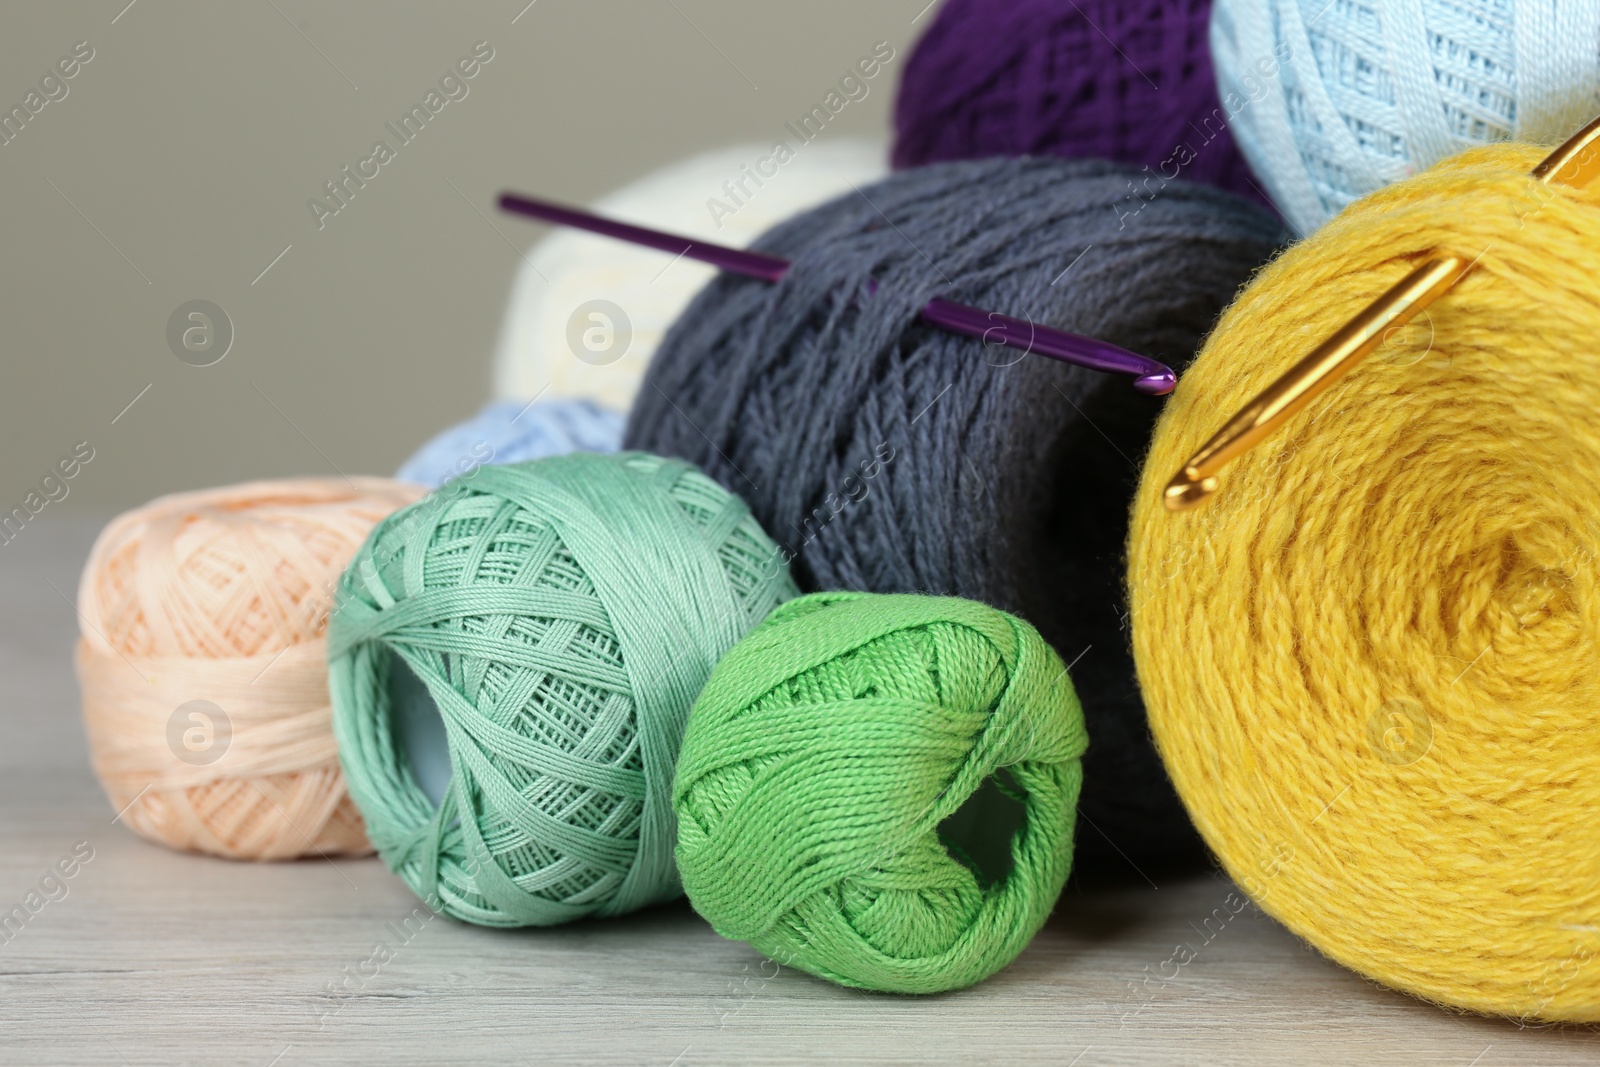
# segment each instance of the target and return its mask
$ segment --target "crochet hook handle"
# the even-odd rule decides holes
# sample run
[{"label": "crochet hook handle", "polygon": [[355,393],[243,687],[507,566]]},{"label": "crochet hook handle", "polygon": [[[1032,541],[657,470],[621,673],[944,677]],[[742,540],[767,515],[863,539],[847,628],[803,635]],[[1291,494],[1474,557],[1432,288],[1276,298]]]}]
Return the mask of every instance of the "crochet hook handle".
[{"label": "crochet hook handle", "polygon": [[[936,297],[920,310],[920,318],[937,327],[979,339],[987,344],[1014,347],[1099,371],[1134,376],[1134,389],[1157,396],[1170,392],[1176,384],[1175,372],[1163,363],[1103,341]],[[723,270],[769,282],[778,282],[791,266],[787,260],[757,252],[740,250],[617,221],[553,203],[508,192],[501,195],[498,204],[504,211],[579,229],[707,263]]]}]

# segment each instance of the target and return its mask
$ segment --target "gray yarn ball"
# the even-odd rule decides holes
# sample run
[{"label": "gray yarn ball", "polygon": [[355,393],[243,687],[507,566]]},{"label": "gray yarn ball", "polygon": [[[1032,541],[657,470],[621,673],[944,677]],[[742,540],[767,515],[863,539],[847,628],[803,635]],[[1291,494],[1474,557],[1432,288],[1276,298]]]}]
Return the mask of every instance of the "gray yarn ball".
[{"label": "gray yarn ball", "polygon": [[1150,742],[1124,625],[1123,556],[1128,514],[1141,460],[1162,400],[1136,393],[1128,380],[938,330],[916,320],[917,310],[934,295],[1101,338],[1182,368],[1241,285],[1288,237],[1272,215],[1230,194],[1099,161],[1033,158],[953,162],[908,170],[787,221],[754,246],[794,261],[778,285],[723,275],[708,285],[677,321],[655,356],[627,426],[624,447],[686,458],[748,502],[762,526],[794,555],[793,573],[803,588],[960,595],[1022,615],[1034,623],[1068,663],[1090,727],[1075,869],[1106,876],[1193,864],[1205,855]]}]

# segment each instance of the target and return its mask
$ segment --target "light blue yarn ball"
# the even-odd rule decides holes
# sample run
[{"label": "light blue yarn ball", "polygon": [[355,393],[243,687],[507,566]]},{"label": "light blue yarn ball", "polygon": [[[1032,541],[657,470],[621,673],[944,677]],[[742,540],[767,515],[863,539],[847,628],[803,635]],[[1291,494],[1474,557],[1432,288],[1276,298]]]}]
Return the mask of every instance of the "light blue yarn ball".
[{"label": "light blue yarn ball", "polygon": [[1208,130],[1227,125],[1268,195],[1295,229],[1307,235],[1352,201],[1468,148],[1507,139],[1557,145],[1600,112],[1600,3],[1585,0],[1215,0],[1209,35],[1223,108],[1203,124]]},{"label": "light blue yarn ball", "polygon": [[502,401],[490,403],[472,418],[438,434],[410,457],[397,472],[398,479],[436,488],[481,466],[507,464],[578,451],[610,453],[619,450],[625,416],[585,400],[553,398],[528,404]]}]

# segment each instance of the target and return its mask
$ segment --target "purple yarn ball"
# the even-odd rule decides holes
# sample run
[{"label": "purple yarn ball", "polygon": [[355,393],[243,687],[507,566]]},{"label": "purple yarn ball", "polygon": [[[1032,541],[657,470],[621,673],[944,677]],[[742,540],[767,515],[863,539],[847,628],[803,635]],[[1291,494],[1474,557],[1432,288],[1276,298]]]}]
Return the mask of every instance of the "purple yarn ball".
[{"label": "purple yarn ball", "polygon": [[1265,202],[1234,142],[1216,86],[1208,43],[1209,0],[946,0],[907,62],[896,103],[893,166],[903,168],[946,160],[1029,155],[1102,158],[1149,168],[1153,175],[1204,182]]}]

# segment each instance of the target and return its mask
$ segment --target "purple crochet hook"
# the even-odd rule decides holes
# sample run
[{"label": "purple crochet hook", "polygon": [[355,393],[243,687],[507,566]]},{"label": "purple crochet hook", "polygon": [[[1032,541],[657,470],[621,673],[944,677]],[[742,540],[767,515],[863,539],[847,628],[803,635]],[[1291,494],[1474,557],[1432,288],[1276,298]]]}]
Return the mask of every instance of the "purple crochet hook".
[{"label": "purple crochet hook", "polygon": [[[1167,365],[1103,341],[1006,316],[936,297],[922,308],[919,317],[935,326],[982,340],[987,344],[1014,345],[1031,352],[1103,372],[1132,375],[1134,389],[1157,396],[1172,392],[1177,376]],[[501,210],[595,233],[704,262],[723,270],[769,282],[778,282],[791,266],[782,258],[689,239],[600,217],[593,214],[512,193],[503,193],[498,200]]]}]

